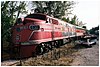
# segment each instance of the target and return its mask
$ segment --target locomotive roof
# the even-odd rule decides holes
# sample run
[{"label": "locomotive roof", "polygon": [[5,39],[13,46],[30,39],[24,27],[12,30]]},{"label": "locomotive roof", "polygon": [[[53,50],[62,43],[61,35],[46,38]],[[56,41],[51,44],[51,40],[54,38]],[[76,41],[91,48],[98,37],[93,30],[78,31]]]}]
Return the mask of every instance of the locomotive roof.
[{"label": "locomotive roof", "polygon": [[74,27],[77,29],[83,29],[84,31],[84,28],[77,26]]},{"label": "locomotive roof", "polygon": [[62,20],[52,17],[49,16],[45,14],[39,13],[32,13],[34,14],[30,14],[26,16],[26,17],[30,15],[43,15],[43,16],[51,18],[56,20],[59,21],[60,24],[66,25],[66,24],[71,27],[75,27],[77,29],[84,29],[84,28],[71,24]]},{"label": "locomotive roof", "polygon": [[75,26],[75,25],[68,23],[67,24],[72,27]]}]

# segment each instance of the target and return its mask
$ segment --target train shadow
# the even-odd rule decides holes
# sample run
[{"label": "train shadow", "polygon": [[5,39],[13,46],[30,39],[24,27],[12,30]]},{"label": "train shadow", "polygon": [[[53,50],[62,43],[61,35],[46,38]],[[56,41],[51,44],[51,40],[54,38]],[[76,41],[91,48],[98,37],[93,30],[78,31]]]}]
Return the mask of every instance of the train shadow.
[{"label": "train shadow", "polygon": [[85,45],[79,44],[77,44],[72,48],[77,50],[81,49],[85,49],[87,48],[83,46]]}]

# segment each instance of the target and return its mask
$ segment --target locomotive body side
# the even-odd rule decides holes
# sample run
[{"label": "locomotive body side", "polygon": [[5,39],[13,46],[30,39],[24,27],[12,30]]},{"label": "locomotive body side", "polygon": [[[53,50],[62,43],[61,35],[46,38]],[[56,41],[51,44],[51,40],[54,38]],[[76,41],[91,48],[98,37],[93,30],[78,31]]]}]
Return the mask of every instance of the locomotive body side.
[{"label": "locomotive body side", "polygon": [[86,33],[84,28],[83,28],[76,26],[76,36],[84,36],[84,33]]},{"label": "locomotive body side", "polygon": [[82,30],[79,28],[77,28],[73,25],[60,20],[55,18],[53,18],[49,16],[42,14],[31,14],[27,16],[22,20],[20,17],[18,20],[15,24],[13,28],[12,29],[12,36],[13,50],[15,50],[15,48],[18,48],[18,51],[15,53],[20,53],[21,57],[29,57],[36,53],[42,54],[43,52],[47,51],[53,47],[56,46],[54,47],[59,47],[59,44],[62,44],[64,41],[67,42],[67,39],[72,38],[70,37],[80,36],[84,35],[82,34],[84,30]]}]

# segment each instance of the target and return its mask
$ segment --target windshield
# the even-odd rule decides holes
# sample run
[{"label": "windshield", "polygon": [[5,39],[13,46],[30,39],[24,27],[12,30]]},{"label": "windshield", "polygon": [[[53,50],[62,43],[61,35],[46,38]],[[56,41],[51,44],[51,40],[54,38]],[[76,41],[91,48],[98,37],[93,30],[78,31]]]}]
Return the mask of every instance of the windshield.
[{"label": "windshield", "polygon": [[46,15],[38,14],[31,14],[25,17],[26,18],[31,18],[43,20],[46,20]]}]

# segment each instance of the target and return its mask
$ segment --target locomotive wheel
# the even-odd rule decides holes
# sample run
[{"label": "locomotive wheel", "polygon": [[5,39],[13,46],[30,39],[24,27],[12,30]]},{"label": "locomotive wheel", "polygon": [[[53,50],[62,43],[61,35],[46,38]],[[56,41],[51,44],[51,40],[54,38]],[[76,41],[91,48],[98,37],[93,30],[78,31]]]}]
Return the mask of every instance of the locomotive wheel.
[{"label": "locomotive wheel", "polygon": [[48,49],[51,50],[52,50],[52,44],[50,43],[48,43]]},{"label": "locomotive wheel", "polygon": [[57,42],[55,40],[54,45],[54,47],[57,47]]},{"label": "locomotive wheel", "polygon": [[39,55],[43,54],[44,50],[43,51],[43,47],[44,46],[41,45],[37,46],[36,51],[36,53]]},{"label": "locomotive wheel", "polygon": [[52,46],[50,45],[48,46],[49,50],[52,50]]},{"label": "locomotive wheel", "polygon": [[49,52],[49,44],[47,43],[45,43],[44,48],[44,52]]},{"label": "locomotive wheel", "polygon": [[59,40],[58,42],[60,47],[61,46],[63,45],[63,40]]},{"label": "locomotive wheel", "polygon": [[51,47],[51,51],[55,46],[55,45],[54,41],[50,43]]},{"label": "locomotive wheel", "polygon": [[57,48],[61,47],[60,46],[60,41],[58,41],[57,44]]},{"label": "locomotive wheel", "polygon": [[57,41],[56,40],[54,44],[57,49],[59,46],[59,42]]}]

